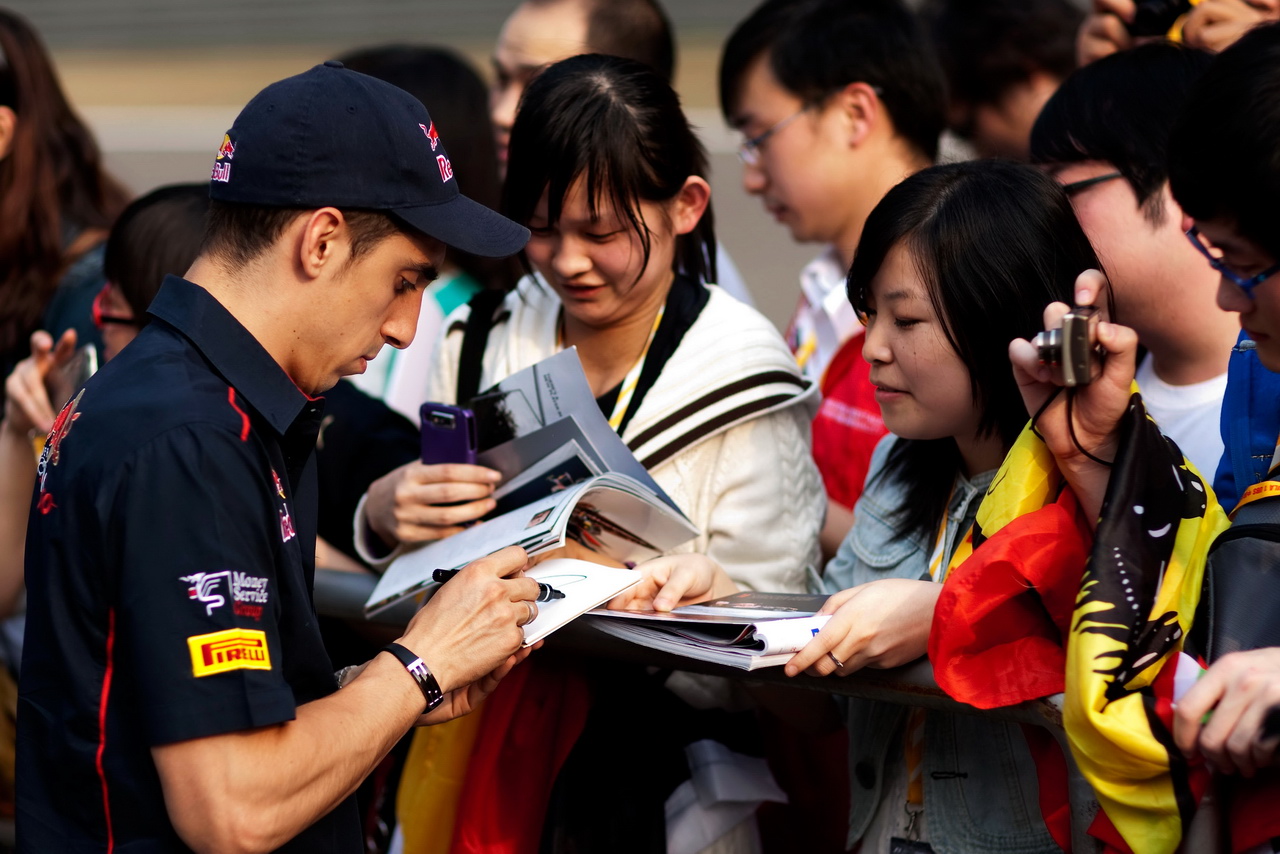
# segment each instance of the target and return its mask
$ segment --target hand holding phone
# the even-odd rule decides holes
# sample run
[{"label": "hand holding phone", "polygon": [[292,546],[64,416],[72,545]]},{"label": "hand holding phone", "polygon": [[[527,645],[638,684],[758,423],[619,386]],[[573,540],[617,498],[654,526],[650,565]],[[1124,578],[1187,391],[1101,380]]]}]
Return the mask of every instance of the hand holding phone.
[{"label": "hand holding phone", "polygon": [[446,404],[427,402],[420,407],[421,425],[421,459],[424,464],[456,463],[475,464],[478,444],[475,416],[470,409]]}]

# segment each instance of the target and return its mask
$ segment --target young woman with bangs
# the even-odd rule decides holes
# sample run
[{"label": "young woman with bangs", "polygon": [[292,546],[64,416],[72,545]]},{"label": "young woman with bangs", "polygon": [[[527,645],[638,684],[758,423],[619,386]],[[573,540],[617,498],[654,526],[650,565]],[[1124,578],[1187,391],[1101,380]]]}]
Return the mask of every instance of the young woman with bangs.
[{"label": "young woman with bangs", "polygon": [[[676,552],[708,555],[742,587],[801,592],[819,564],[818,539],[825,500],[808,441],[818,390],[806,380],[771,322],[713,285],[715,249],[706,156],[668,83],[640,62],[588,54],[552,65],[531,83],[523,97],[511,138],[502,212],[533,232],[523,257],[531,271],[497,306],[474,301],[451,316],[436,351],[424,400],[461,400],[570,346],[576,348],[599,409],[639,460],[702,533]],[[512,792],[546,832],[541,850],[665,850],[664,803],[689,772],[683,747],[695,740],[724,738],[724,711],[698,711],[731,703],[728,682],[609,663],[603,667],[539,656],[516,679],[544,701],[520,698],[525,734],[537,729],[536,710],[567,704],[552,729],[581,711],[585,721],[563,766],[534,774],[538,796]],[[377,550],[449,536],[490,510],[496,473],[482,467],[412,463],[374,483],[356,520],[362,547],[371,557]],[[609,759],[621,717],[646,721],[646,761],[619,773]],[[539,841],[500,830],[514,814],[509,810],[487,822],[459,818],[454,834],[468,834],[487,850],[504,838],[535,846]],[[733,819],[710,851],[751,851],[755,820]],[[460,375],[478,366],[461,364],[470,326],[487,332],[477,374],[460,390]],[[509,803],[500,790],[464,793],[459,802]],[[492,776],[511,788],[523,769],[504,766]],[[590,715],[569,699],[590,694]],[[729,729],[754,732],[753,719]],[[475,743],[502,737],[485,729]],[[402,813],[407,852],[412,831]],[[592,559],[586,548],[570,548],[575,556]],[[483,775],[472,762],[466,780]]]},{"label": "young woman with bangs", "polygon": [[[705,153],[682,112],[676,94],[661,77],[638,62],[590,54],[561,61],[548,69],[527,89],[513,133],[502,211],[533,232],[524,257],[531,270],[492,312],[476,392],[567,347],[575,347],[601,411],[657,481],[703,533],[682,550],[711,555],[738,583],[757,589],[802,591],[808,570],[817,566],[816,536],[821,523],[822,489],[809,452],[809,428],[817,390],[803,379],[779,334],[763,316],[714,287],[714,236]],[[370,531],[361,532],[368,551],[446,537],[490,510],[496,473],[479,467],[414,465],[398,470],[372,486],[364,509]],[[457,398],[463,337],[472,308],[467,306],[451,316],[435,356],[424,400],[452,402]]]}]

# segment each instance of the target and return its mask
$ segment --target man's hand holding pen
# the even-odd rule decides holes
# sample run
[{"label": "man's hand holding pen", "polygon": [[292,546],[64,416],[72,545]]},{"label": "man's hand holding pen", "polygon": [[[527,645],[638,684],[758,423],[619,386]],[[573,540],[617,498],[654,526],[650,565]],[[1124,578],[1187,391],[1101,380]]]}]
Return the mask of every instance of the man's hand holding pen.
[{"label": "man's hand holding pen", "polygon": [[413,618],[398,642],[421,658],[432,671],[446,700],[419,723],[439,723],[469,712],[509,671],[535,648],[521,649],[524,639],[522,628],[536,617],[540,590],[537,582],[522,575],[529,558],[522,548],[510,547],[473,562],[455,573]]},{"label": "man's hand holding pen", "polygon": [[[565,598],[565,594],[549,585],[538,582],[539,594],[535,601],[540,602],[547,602]],[[433,581],[443,584],[457,575],[462,570],[435,569],[433,573]]]}]

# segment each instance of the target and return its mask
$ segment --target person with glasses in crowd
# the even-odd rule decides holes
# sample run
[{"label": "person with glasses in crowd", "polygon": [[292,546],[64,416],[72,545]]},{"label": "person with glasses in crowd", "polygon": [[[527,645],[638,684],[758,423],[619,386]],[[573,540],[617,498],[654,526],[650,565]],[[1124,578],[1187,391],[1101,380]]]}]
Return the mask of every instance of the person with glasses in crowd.
[{"label": "person with glasses in crowd", "polygon": [[934,161],[945,122],[945,88],[940,68],[916,18],[897,0],[851,3],[834,0],[767,0],[738,25],[726,42],[720,65],[720,105],[727,122],[746,138],[740,148],[743,185],[798,242],[824,245],[822,253],[801,272],[797,307],[787,331],[788,343],[807,377],[821,384],[824,400],[813,427],[814,454],[829,497],[822,542],[825,555],[833,555],[852,522],[852,508],[860,494],[875,445],[885,430],[861,354],[861,326],[844,293],[844,281],[868,214],[892,186]]},{"label": "person with glasses in crowd", "polygon": [[[1277,454],[1277,395],[1254,382],[1254,370],[1237,371],[1242,360],[1273,376],[1280,372],[1280,215],[1273,201],[1280,192],[1280,97],[1280,25],[1269,25],[1250,32],[1213,61],[1188,96],[1169,139],[1168,176],[1173,198],[1185,213],[1186,241],[1218,277],[1217,306],[1236,317],[1251,346],[1233,353],[1226,393],[1224,426],[1237,415],[1253,422],[1231,427],[1224,457],[1249,477],[1236,487],[1237,491],[1266,480]],[[1280,709],[1280,646],[1232,652],[1217,659],[1177,703],[1173,717],[1173,740],[1188,757],[1204,757],[1218,774],[1238,776],[1231,788],[1232,799],[1248,798],[1250,791],[1277,791],[1280,740],[1276,724]],[[1036,425],[1083,507],[1098,511],[1109,488],[1111,468],[1094,460],[1111,460],[1120,442],[1120,424],[1128,408],[1137,337],[1125,327],[1103,323],[1098,339],[1106,349],[1109,380],[1076,388],[1073,414],[1061,399],[1045,407]],[[1010,354],[1029,410],[1038,410],[1056,390],[1032,343],[1024,340],[1011,343]],[[1263,839],[1232,838],[1232,851],[1274,852],[1273,826]],[[1275,620],[1275,605],[1261,601],[1253,614],[1214,614],[1214,620]],[[1045,310],[1045,327],[1057,327],[1068,307],[1058,302]],[[1078,282],[1076,299],[1086,303],[1094,297],[1088,276]],[[1271,821],[1273,800],[1259,804],[1256,824]],[[1249,406],[1233,412],[1242,397],[1250,399]],[[1113,359],[1130,373],[1110,369]],[[1234,500],[1226,498],[1222,507],[1230,510]]]},{"label": "person with glasses in crowd", "polygon": [[1036,122],[1031,139],[1033,161],[1044,166],[1064,185],[1079,219],[1106,268],[1114,295],[1117,320],[1134,328],[1148,354],[1139,362],[1136,377],[1148,412],[1208,481],[1218,468],[1223,447],[1219,432],[1221,405],[1227,382],[1227,363],[1240,329],[1232,316],[1215,309],[1219,278],[1185,238],[1184,213],[1169,191],[1167,159],[1169,135],[1191,89],[1213,58],[1208,53],[1163,42],[1141,46],[1100,60],[1073,73],[1047,103]]}]

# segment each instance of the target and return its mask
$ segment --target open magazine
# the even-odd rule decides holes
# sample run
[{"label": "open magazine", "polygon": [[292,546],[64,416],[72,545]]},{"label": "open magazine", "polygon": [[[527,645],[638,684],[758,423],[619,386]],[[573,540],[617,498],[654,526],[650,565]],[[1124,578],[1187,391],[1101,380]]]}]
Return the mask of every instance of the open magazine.
[{"label": "open magazine", "polygon": [[493,518],[586,479],[609,472],[626,474],[675,510],[679,510],[608,423],[592,395],[575,348],[568,348],[504,379],[465,404],[475,415],[478,437],[477,464],[498,470],[504,477],[493,496],[498,504],[487,518]]},{"label": "open magazine", "polygon": [[631,565],[657,556],[696,537],[699,531],[689,520],[642,484],[627,475],[607,472],[540,498],[445,539],[405,553],[392,561],[363,608],[368,617],[434,585],[432,576],[434,569],[455,569],[510,545],[519,545],[532,555],[559,548],[570,538],[617,562]]},{"label": "open magazine", "polygon": [[609,635],[643,646],[691,658],[748,670],[784,664],[816,635],[829,619],[829,615],[816,615],[827,597],[818,595],[745,592],[731,596],[674,609],[670,612],[593,610],[589,614],[593,626]]}]

